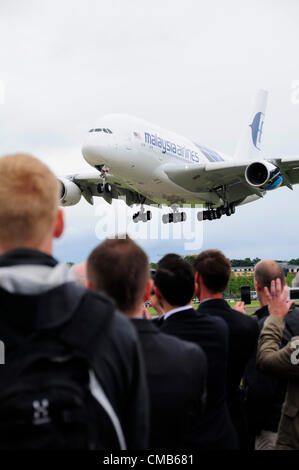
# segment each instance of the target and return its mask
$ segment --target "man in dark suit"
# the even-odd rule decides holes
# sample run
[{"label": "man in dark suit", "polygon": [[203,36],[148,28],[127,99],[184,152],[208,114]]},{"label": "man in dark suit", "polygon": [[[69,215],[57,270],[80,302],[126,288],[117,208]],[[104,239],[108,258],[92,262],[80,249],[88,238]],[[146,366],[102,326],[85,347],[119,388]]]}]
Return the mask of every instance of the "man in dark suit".
[{"label": "man in dark suit", "polygon": [[205,354],[199,346],[170,336],[163,333],[144,317],[144,302],[148,300],[153,288],[153,282],[149,277],[149,267],[148,258],[141,248],[127,237],[123,239],[107,240],[94,249],[88,259],[87,266],[87,272],[89,287],[102,291],[114,299],[118,308],[126,317],[130,319],[137,331],[144,357],[150,400],[150,448],[159,449],[197,449],[202,430],[200,426],[206,398],[206,385],[207,367]]},{"label": "man in dark suit", "polygon": [[232,449],[238,448],[238,441],[229,414],[226,401],[226,379],[228,344],[228,328],[223,320],[203,313],[199,313],[194,310],[191,302],[194,292],[194,272],[190,264],[185,261],[178,255],[170,254],[161,259],[158,264],[155,276],[155,295],[151,299],[161,316],[160,321],[160,331],[200,345],[206,354],[208,365],[208,378],[207,387],[208,397],[206,411],[201,424],[201,431],[199,437],[198,448],[203,450]]},{"label": "man in dark suit", "polygon": [[256,346],[258,337],[258,327],[256,321],[242,313],[231,308],[223,298],[223,293],[226,288],[230,278],[231,268],[229,260],[219,250],[205,250],[194,261],[196,292],[201,303],[197,312],[204,314],[208,314],[213,317],[219,317],[223,319],[228,327],[229,331],[228,356],[227,383],[227,388],[228,404],[232,420],[237,430],[239,436],[241,448],[244,449],[248,447],[248,432],[243,404],[243,397],[240,385],[244,372],[246,366]]}]

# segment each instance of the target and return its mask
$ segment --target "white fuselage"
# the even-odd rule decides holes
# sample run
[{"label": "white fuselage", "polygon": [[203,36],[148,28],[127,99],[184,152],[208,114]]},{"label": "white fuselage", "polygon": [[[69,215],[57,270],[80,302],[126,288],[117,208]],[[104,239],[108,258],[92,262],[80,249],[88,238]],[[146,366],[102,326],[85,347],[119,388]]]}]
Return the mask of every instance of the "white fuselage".
[{"label": "white fuselage", "polygon": [[108,168],[110,173],[123,184],[156,202],[169,204],[179,203],[211,202],[209,193],[195,193],[184,189],[172,182],[163,171],[164,164],[180,164],[185,163],[189,165],[202,163],[226,161],[231,159],[218,152],[197,144],[188,139],[140,119],[131,116],[114,114],[106,116],[99,120],[94,128],[90,130],[82,151],[84,158],[91,166],[98,168],[103,165]]}]

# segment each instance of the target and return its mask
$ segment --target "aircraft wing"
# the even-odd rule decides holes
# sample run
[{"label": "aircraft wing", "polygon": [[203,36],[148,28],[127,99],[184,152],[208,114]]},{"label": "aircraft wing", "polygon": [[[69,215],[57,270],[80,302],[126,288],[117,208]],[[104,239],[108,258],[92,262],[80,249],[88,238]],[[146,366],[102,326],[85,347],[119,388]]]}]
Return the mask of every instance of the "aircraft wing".
[{"label": "aircraft wing", "polygon": [[291,186],[295,184],[299,184],[299,156],[288,156],[290,157],[285,157],[272,159],[268,159],[269,163],[270,162],[279,168],[281,173],[283,177],[283,183],[281,184],[288,186],[291,190]]},{"label": "aircraft wing", "polygon": [[[99,172],[90,172],[88,173],[79,173],[58,178],[61,184],[61,193],[60,204],[64,206],[74,205],[78,203],[82,195],[88,203],[93,204],[93,196],[103,197],[106,201],[111,204],[112,200],[124,196],[128,205],[136,203],[138,204],[142,202],[149,204],[153,201],[146,199],[132,187],[126,184],[118,178],[109,173],[105,177],[105,181]],[[108,186],[107,186],[103,183],[108,183]]]},{"label": "aircraft wing", "polygon": [[212,163],[188,165],[165,165],[164,170],[170,180],[187,190],[194,192],[208,191],[219,185],[228,184],[240,179],[244,174],[247,166],[249,162],[221,162],[219,163]]},{"label": "aircraft wing", "polygon": [[[249,196],[254,194],[262,198],[265,193],[265,190],[256,186],[249,184],[245,177],[245,171],[252,161],[245,161],[239,162],[233,161],[188,165],[177,165],[167,164],[162,168],[171,181],[185,189],[192,192],[215,192],[219,194],[220,187],[225,185],[227,189],[227,197],[230,202],[239,203]],[[281,186],[286,186],[292,189],[293,184],[299,184],[299,156],[293,157],[285,157],[262,160],[262,162],[271,164],[278,168],[282,178]]]},{"label": "aircraft wing", "polygon": [[229,202],[238,202],[251,195],[263,196],[263,191],[256,187],[249,185],[245,178],[245,170],[250,162],[241,162],[232,161],[226,162],[186,165],[165,165],[164,171],[171,181],[189,191],[194,192],[217,192],[221,186],[226,185],[227,189],[227,195]]}]

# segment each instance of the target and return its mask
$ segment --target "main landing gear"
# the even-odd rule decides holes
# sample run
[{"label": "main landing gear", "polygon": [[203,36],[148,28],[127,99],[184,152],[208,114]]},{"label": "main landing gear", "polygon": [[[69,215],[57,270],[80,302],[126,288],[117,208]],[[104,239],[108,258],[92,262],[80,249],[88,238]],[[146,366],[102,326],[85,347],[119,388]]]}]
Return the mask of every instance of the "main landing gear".
[{"label": "main landing gear", "polygon": [[186,222],[187,216],[185,212],[179,212],[177,207],[172,205],[173,213],[163,214],[162,218],[162,222],[165,224],[172,223],[184,222],[185,220]]},{"label": "main landing gear", "polygon": [[207,210],[200,212],[198,212],[197,217],[199,221],[206,220],[211,220],[220,219],[224,214],[228,216],[230,216],[235,213],[235,206],[234,204],[230,204],[228,205],[219,207],[215,209],[211,208]]},{"label": "main landing gear", "polygon": [[133,215],[133,221],[134,223],[138,223],[139,221],[146,222],[151,220],[152,218],[152,212],[148,210],[146,212],[142,204],[141,207],[140,211],[139,211]]}]

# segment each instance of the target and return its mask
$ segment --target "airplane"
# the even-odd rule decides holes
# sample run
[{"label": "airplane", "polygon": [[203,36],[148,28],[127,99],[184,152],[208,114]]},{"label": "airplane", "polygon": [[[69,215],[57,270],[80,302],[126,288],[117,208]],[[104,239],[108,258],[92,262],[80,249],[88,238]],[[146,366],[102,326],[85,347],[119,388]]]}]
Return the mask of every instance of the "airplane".
[{"label": "airplane", "polygon": [[99,196],[111,204],[112,200],[124,196],[127,206],[140,205],[140,210],[133,215],[134,222],[146,222],[152,219],[152,213],[143,206],[153,204],[171,206],[172,212],[162,216],[163,223],[182,222],[186,220],[186,213],[178,211],[185,203],[192,207],[201,203],[206,210],[197,212],[198,221],[219,219],[224,215],[229,216],[235,213],[236,207],[262,198],[270,191],[283,186],[290,188],[299,183],[299,156],[261,159],[261,145],[267,98],[267,91],[259,90],[254,107],[233,157],[159,127],[146,121],[129,115],[113,114],[101,118],[89,132],[82,148],[82,154],[87,163],[95,169],[91,173],[70,175],[58,178],[61,184],[60,205],[71,206],[79,202],[82,195],[88,203],[93,204],[93,198]]}]

